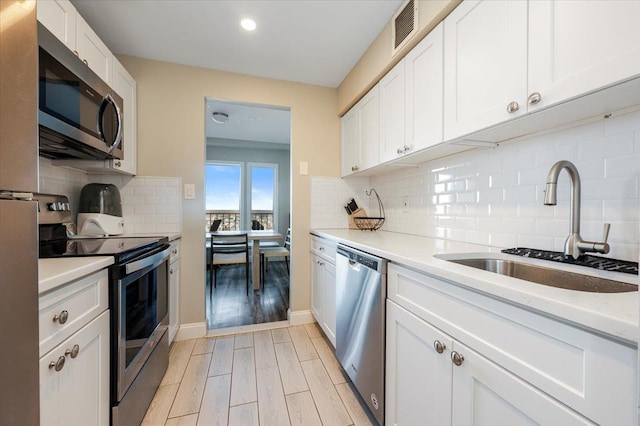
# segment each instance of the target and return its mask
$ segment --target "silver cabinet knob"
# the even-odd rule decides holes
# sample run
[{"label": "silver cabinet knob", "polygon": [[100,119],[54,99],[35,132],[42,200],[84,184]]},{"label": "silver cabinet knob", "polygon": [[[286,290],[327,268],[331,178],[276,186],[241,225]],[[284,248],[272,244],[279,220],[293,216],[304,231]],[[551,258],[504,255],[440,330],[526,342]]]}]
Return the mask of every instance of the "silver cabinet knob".
[{"label": "silver cabinet knob", "polygon": [[510,113],[514,113],[519,110],[519,106],[518,102],[514,101],[512,102],[510,102],[507,107],[507,112]]},{"label": "silver cabinet knob", "polygon": [[64,310],[59,314],[54,315],[53,320],[53,322],[59,322],[60,324],[64,324],[66,323],[68,319],[68,315],[69,315],[67,310]]},{"label": "silver cabinet knob", "polygon": [[178,252],[178,250],[177,249],[173,249],[172,252],[172,254],[176,255]]},{"label": "silver cabinet knob", "polygon": [[73,53],[77,56],[79,56],[79,54],[77,50],[74,50]]},{"label": "silver cabinet knob", "polygon": [[355,165],[351,167],[351,170],[354,171],[358,171],[359,169],[360,168],[356,165]]},{"label": "silver cabinet knob", "polygon": [[114,163],[116,167],[121,167],[121,162],[119,161],[115,161],[115,163]]},{"label": "silver cabinet knob", "polygon": [[440,340],[435,340],[434,343],[434,347],[437,353],[442,354],[446,348],[446,345],[439,341]]},{"label": "silver cabinet knob", "polygon": [[173,268],[170,268],[169,273],[172,274],[173,274],[174,270],[173,272]]},{"label": "silver cabinet knob", "polygon": [[459,366],[463,363],[464,359],[464,357],[460,354],[455,351],[454,350],[451,354],[451,358],[453,363],[457,366]]},{"label": "silver cabinet knob", "polygon": [[88,61],[85,59],[83,59],[82,62],[86,65],[88,66]]},{"label": "silver cabinet knob", "polygon": [[322,252],[326,251],[325,250],[325,248],[323,247],[319,247],[319,251]]},{"label": "silver cabinet knob", "polygon": [[528,98],[528,102],[530,105],[534,105],[540,102],[541,100],[541,96],[539,92],[533,92]]},{"label": "silver cabinet knob", "polygon": [[49,365],[49,369],[55,369],[56,373],[62,370],[65,364],[65,358],[64,356],[60,356],[57,361],[51,361]]},{"label": "silver cabinet knob", "polygon": [[397,150],[397,154],[403,154],[404,152],[402,148],[398,148]]},{"label": "silver cabinet knob", "polygon": [[407,145],[404,145],[403,150],[404,154],[405,153],[411,150],[411,147]]},{"label": "silver cabinet knob", "polygon": [[68,348],[65,352],[65,356],[70,356],[72,359],[77,357],[77,356],[79,352],[80,348],[78,344],[75,344],[70,351]]}]

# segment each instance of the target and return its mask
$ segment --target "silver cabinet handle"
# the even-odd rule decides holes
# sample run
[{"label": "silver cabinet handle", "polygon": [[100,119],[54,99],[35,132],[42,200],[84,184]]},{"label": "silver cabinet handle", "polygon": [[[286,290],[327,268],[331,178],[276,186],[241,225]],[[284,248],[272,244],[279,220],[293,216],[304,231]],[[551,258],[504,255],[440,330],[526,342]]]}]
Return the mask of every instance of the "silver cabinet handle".
[{"label": "silver cabinet handle", "polygon": [[454,350],[451,354],[451,358],[453,363],[457,366],[459,366],[463,363],[464,359],[464,357],[460,354],[455,351]]},{"label": "silver cabinet handle", "polygon": [[401,154],[405,152],[403,150],[402,148],[398,148],[397,150],[397,154]]},{"label": "silver cabinet handle", "polygon": [[69,315],[67,310],[64,310],[59,314],[54,315],[53,320],[53,322],[59,322],[60,324],[64,324],[66,323],[68,319],[68,315]]},{"label": "silver cabinet handle", "polygon": [[351,167],[351,170],[354,171],[358,171],[359,169],[360,168],[356,165],[355,165]]},{"label": "silver cabinet handle", "polygon": [[530,105],[534,105],[540,102],[541,100],[541,96],[539,92],[533,92],[528,98],[528,102]]},{"label": "silver cabinet handle", "polygon": [[55,369],[56,373],[62,370],[65,364],[65,358],[64,356],[60,356],[57,361],[51,361],[49,365],[49,369]]},{"label": "silver cabinet handle", "polygon": [[324,252],[325,250],[325,248],[323,247],[319,247],[319,251]]},{"label": "silver cabinet handle", "polygon": [[437,353],[442,354],[446,348],[446,345],[439,341],[440,340],[435,340],[434,343],[434,347]]},{"label": "silver cabinet handle", "polygon": [[316,261],[317,264],[321,266],[325,265],[324,264],[324,263],[320,261]]},{"label": "silver cabinet handle", "polygon": [[512,102],[510,102],[507,107],[507,112],[510,113],[514,113],[519,110],[519,106],[518,102],[514,101]]},{"label": "silver cabinet handle", "polygon": [[70,351],[68,348],[65,352],[65,356],[70,356],[72,359],[77,357],[77,356],[79,352],[80,348],[78,344],[75,344]]},{"label": "silver cabinet handle", "polygon": [[178,252],[178,250],[177,249],[173,249],[172,252],[172,254],[176,255]]},{"label": "silver cabinet handle", "polygon": [[119,161],[117,161],[114,163],[116,167],[121,167],[121,162]]}]

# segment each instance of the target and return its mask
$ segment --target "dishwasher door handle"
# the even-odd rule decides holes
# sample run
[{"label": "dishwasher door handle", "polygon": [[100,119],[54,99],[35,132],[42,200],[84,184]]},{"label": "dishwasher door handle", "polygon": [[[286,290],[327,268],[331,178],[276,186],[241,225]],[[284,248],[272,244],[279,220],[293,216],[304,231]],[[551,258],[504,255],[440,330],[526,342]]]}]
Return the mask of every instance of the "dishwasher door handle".
[{"label": "dishwasher door handle", "polygon": [[355,271],[359,272],[361,268],[361,264],[353,260],[349,259],[349,267]]}]

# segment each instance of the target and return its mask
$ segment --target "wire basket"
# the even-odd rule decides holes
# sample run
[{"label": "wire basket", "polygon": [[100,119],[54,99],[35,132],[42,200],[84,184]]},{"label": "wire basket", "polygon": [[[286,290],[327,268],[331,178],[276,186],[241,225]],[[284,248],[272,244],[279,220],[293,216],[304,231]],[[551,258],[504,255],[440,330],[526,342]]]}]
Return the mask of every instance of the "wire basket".
[{"label": "wire basket", "polygon": [[385,219],[385,214],[383,205],[379,196],[376,190],[373,188],[369,191],[365,191],[366,195],[369,196],[375,194],[378,203],[379,217],[353,217],[353,221],[360,230],[367,230],[374,231],[380,229],[384,223]]}]

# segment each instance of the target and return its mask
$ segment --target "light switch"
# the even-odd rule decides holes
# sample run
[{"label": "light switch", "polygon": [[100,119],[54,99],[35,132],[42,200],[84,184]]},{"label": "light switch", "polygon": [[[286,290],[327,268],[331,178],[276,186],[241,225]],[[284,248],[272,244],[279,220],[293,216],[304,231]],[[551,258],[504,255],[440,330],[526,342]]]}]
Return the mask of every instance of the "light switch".
[{"label": "light switch", "polygon": [[195,184],[184,184],[184,199],[195,199]]},{"label": "light switch", "polygon": [[299,171],[300,175],[304,175],[302,176],[308,175],[308,162],[304,161],[301,161],[299,165]]}]

